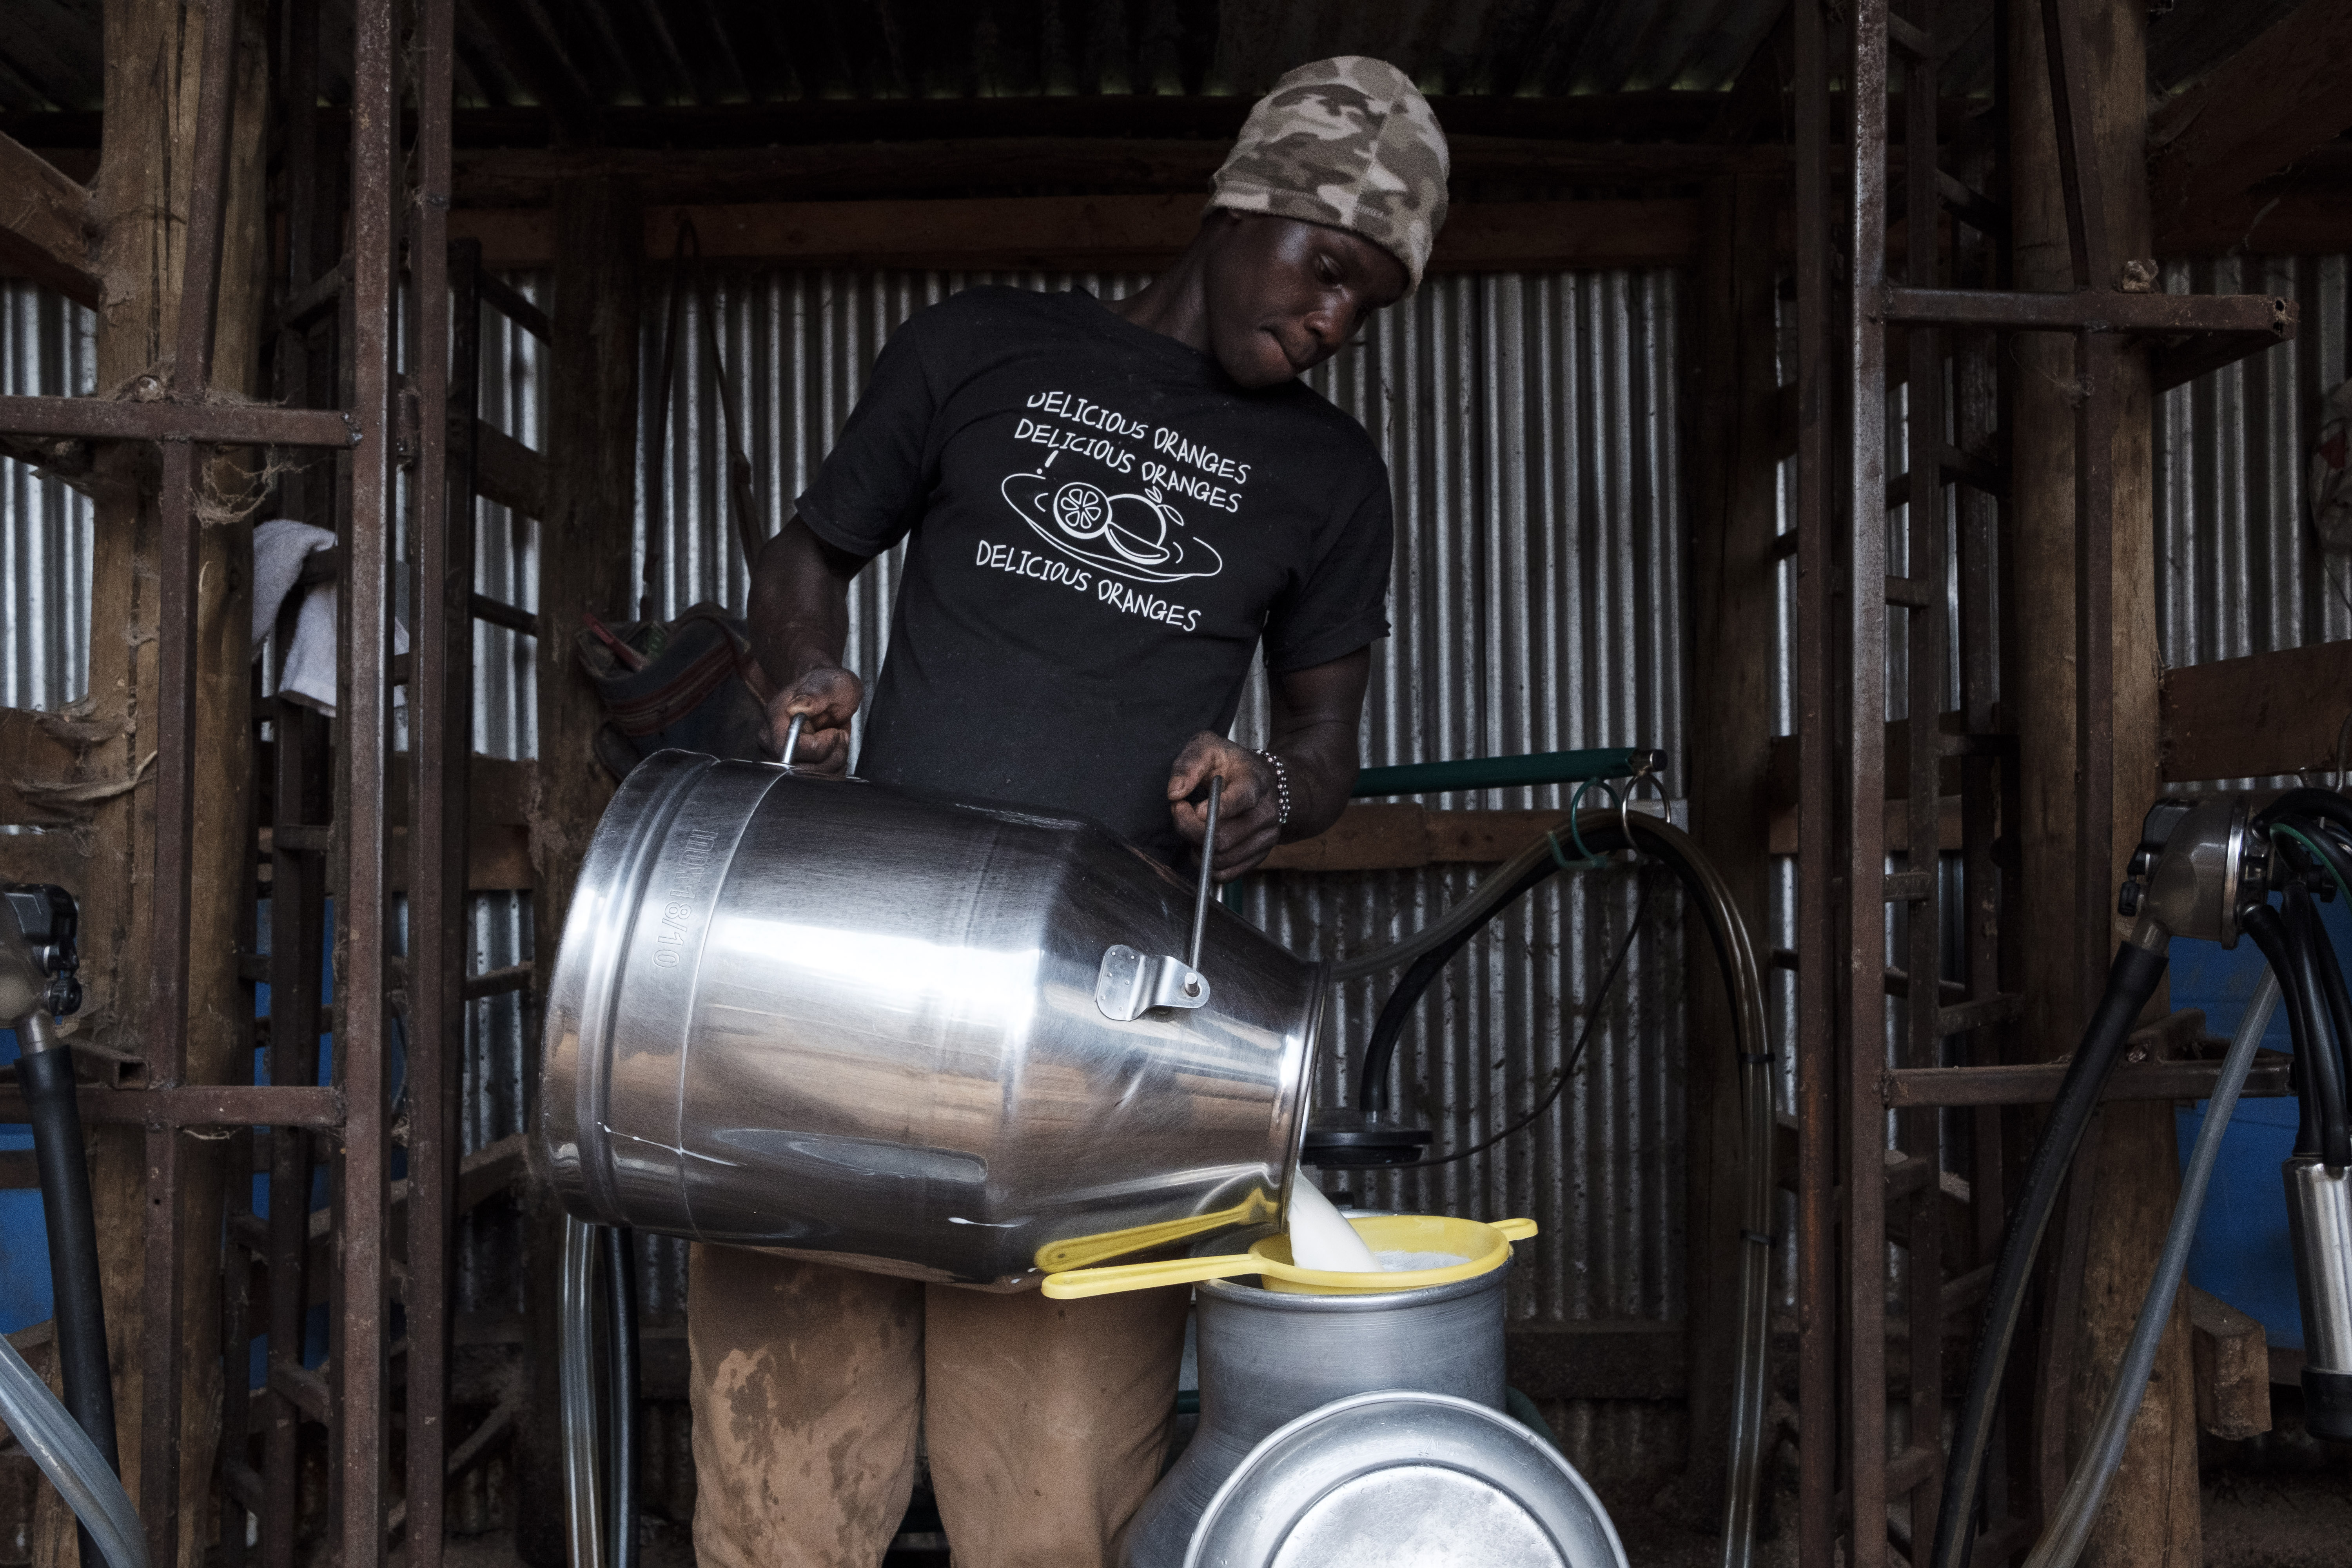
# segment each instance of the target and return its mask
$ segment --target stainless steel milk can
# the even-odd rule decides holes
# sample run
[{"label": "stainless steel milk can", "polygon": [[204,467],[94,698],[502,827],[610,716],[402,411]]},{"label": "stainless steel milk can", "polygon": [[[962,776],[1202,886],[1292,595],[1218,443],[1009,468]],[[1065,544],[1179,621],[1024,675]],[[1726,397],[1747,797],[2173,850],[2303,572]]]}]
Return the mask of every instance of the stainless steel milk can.
[{"label": "stainless steel milk can", "polygon": [[1213,1494],[1260,1441],[1296,1418],[1344,1397],[1386,1389],[1457,1395],[1498,1411],[1505,1406],[1504,1310],[1509,1262],[1479,1276],[1419,1289],[1371,1295],[1278,1294],[1234,1280],[1210,1280],[1196,1287],[1201,1423],[1192,1440],[1125,1529],[1120,1568],[1181,1568],[1195,1528]]},{"label": "stainless steel milk can", "polygon": [[944,1281],[1003,1285],[1272,1219],[1295,1170],[1325,984],[1320,966],[1300,961],[1223,909],[1211,910],[1196,973],[1184,959],[1193,889],[1096,824],[1073,817],[950,801],[782,768],[668,752],[646,761],[625,780],[594,835],[571,906],[549,989],[537,1153],[570,1210],[586,1219]]}]

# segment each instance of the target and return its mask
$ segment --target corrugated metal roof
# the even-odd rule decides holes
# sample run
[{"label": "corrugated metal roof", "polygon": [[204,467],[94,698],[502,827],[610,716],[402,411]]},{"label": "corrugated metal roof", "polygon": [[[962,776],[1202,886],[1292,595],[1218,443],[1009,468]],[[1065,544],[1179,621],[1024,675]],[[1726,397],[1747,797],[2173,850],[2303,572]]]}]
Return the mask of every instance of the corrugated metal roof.
[{"label": "corrugated metal roof", "polygon": [[[1289,66],[1336,53],[1366,53],[1393,61],[1432,94],[1543,97],[1662,89],[1719,91],[1728,87],[1785,9],[1781,0],[804,0],[785,5],[689,0],[573,0],[560,5],[499,0],[459,0],[457,85],[461,106],[544,104],[551,91],[577,90],[591,104],[698,106],[800,100],[1148,94],[1255,96]],[[97,110],[100,93],[99,0],[8,0],[9,25],[0,31],[0,110]],[[2291,9],[2295,0],[2161,0],[2149,7],[2149,78],[2158,93],[2178,89]],[[1990,89],[1993,0],[1948,0],[1941,9],[1945,91],[1977,95]],[[323,48],[331,101],[347,100],[352,0],[325,0]]]}]

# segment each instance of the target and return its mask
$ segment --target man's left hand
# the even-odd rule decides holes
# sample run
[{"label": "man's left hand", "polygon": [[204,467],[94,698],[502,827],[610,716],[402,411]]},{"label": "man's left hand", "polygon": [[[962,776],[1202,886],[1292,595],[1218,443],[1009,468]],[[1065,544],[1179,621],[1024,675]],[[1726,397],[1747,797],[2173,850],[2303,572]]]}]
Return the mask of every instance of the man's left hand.
[{"label": "man's left hand", "polygon": [[1166,792],[1175,829],[1197,849],[1206,835],[1207,787],[1212,776],[1223,776],[1213,876],[1219,883],[1229,880],[1255,867],[1278,842],[1278,795],[1273,770],[1264,757],[1211,731],[1197,732],[1177,757]]}]

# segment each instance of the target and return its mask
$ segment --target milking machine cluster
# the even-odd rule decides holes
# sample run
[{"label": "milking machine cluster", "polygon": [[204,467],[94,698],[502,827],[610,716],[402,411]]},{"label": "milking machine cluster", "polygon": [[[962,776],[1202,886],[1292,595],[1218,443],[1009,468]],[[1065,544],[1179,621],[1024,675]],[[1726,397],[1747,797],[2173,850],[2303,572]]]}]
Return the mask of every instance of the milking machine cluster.
[{"label": "milking machine cluster", "polygon": [[2163,1252],[2099,1420],[2028,1568],[2068,1568],[2077,1558],[2123,1452],[2170,1313],[2220,1144],[2273,1006],[2286,1005],[2300,1115],[2297,1141],[2283,1173],[2308,1361],[2302,1378],[2306,1426],[2318,1437],[2352,1439],[2352,1126],[2347,1128],[2347,1084],[2352,1074],[2352,997],[2314,900],[2352,896],[2352,802],[2337,792],[2298,787],[2257,812],[2244,795],[2162,797],[2148,813],[2117,907],[2134,924],[2114,957],[2105,991],[2072,1059],[2005,1232],[1946,1474],[1933,1559],[1934,1568],[1961,1568],[1974,1551],[1973,1523],[1998,1398],[2041,1241],[2082,1138],[2132,1027],[2164,974],[2170,942],[2186,937],[2231,946],[2250,935],[2270,966],[2234,1033],[2187,1171]]}]

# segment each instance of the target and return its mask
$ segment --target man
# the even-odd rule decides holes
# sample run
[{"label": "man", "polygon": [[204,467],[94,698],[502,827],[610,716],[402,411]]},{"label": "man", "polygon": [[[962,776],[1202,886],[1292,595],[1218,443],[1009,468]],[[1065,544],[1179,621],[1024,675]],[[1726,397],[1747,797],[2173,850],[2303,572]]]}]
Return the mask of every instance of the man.
[{"label": "man", "polygon": [[[912,318],[890,339],[836,447],[753,573],[753,645],[774,687],[773,738],[802,716],[797,765],[842,770],[863,687],[842,665],[848,583],[877,553],[912,540],[856,771],[898,786],[1090,815],[1171,866],[1203,840],[1207,780],[1224,779],[1214,874],[1226,879],[1337,819],[1353,781],[1370,643],[1383,636],[1392,521],[1386,466],[1364,429],[1297,381],[1418,284],[1445,209],[1446,146],[1425,101],[1400,72],[1378,60],[1344,57],[1293,70],[1251,112],[1191,247],[1144,291],[1117,303],[992,288],[970,290]],[[699,1557],[710,1568],[877,1563],[907,1505],[920,1432],[958,1568],[1096,1568],[1159,1473],[1188,1295],[1161,1289],[1070,1302],[920,1283],[721,1247],[696,1247],[688,1283]],[[1256,753],[1225,740],[1260,643],[1271,680],[1272,746]]]}]

